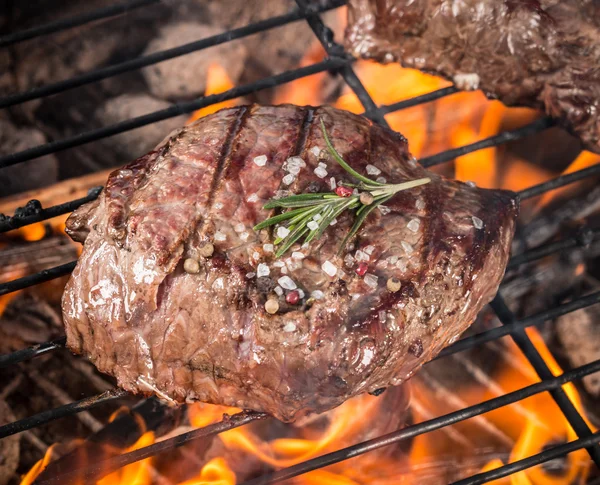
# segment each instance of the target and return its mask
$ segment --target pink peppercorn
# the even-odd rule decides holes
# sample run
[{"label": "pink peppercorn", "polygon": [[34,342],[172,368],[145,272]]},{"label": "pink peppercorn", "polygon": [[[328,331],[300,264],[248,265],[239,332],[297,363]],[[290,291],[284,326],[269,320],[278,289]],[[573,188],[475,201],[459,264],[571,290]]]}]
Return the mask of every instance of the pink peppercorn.
[{"label": "pink peppercorn", "polygon": [[297,304],[300,298],[299,296],[299,292],[295,290],[290,292],[286,295],[286,302],[293,305]]},{"label": "pink peppercorn", "polygon": [[350,188],[343,186],[338,186],[335,190],[335,192],[338,196],[343,197],[349,197],[353,194],[353,190]]},{"label": "pink peppercorn", "polygon": [[356,269],[356,273],[360,276],[364,276],[366,273],[368,269],[368,264],[365,262],[361,262]]}]

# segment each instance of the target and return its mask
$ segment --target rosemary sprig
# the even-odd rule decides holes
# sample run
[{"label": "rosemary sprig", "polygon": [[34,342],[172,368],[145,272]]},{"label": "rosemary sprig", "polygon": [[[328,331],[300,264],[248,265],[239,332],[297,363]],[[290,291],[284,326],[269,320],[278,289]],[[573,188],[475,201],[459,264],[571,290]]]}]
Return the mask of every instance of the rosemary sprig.
[{"label": "rosemary sprig", "polygon": [[359,182],[355,184],[341,184],[349,187],[356,188],[359,192],[345,196],[339,195],[334,192],[302,194],[289,196],[279,199],[273,199],[264,205],[265,209],[281,208],[290,210],[269,218],[255,226],[253,230],[257,230],[276,225],[284,228],[275,240],[274,245],[281,245],[276,253],[276,257],[280,257],[295,243],[304,237],[304,243],[309,243],[313,240],[321,237],[324,232],[337,217],[347,210],[357,209],[354,224],[342,242],[339,249],[338,254],[342,252],[348,242],[358,231],[370,213],[376,208],[386,202],[399,192],[405,190],[429,183],[431,178],[425,178],[394,184],[386,184],[374,181],[354,170],[341,156],[333,146],[326,131],[323,121],[321,119],[321,127],[327,148],[331,155],[341,167]]}]

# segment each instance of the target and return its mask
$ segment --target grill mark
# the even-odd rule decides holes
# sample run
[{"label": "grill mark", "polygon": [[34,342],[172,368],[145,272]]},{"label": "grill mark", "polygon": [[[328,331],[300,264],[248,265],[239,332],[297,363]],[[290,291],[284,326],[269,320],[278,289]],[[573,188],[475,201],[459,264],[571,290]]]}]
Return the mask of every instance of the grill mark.
[{"label": "grill mark", "polygon": [[213,177],[207,203],[207,218],[212,217],[212,207],[223,177],[231,161],[233,149],[238,143],[238,138],[252,109],[254,109],[255,105],[250,107],[246,106],[240,107],[238,115],[234,123],[233,123],[227,136],[219,159],[217,163],[217,167],[213,175]]},{"label": "grill mark", "polygon": [[[305,152],[308,136],[314,119],[315,108],[311,107],[304,108],[298,108],[305,112],[301,124],[299,125],[299,129],[294,147],[287,156],[287,157],[300,156]],[[266,218],[269,218],[282,212],[282,208],[274,208],[269,213]],[[298,179],[297,177],[290,189],[291,190],[297,189],[298,183]],[[268,229],[270,238],[272,239],[274,227],[269,227]],[[281,191],[284,183],[280,180],[277,191]]]}]

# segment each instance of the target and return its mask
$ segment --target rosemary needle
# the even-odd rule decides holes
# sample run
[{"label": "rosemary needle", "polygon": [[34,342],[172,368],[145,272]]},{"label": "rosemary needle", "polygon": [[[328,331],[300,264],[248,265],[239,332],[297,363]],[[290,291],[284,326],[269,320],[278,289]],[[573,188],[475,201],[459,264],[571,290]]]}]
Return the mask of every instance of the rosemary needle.
[{"label": "rosemary needle", "polygon": [[258,230],[279,224],[286,228],[282,237],[277,237],[273,243],[280,246],[275,254],[277,258],[282,256],[293,244],[302,239],[304,243],[309,243],[313,240],[321,237],[324,232],[337,217],[346,211],[356,209],[355,220],[350,230],[341,243],[338,254],[342,252],[348,242],[358,231],[370,213],[376,208],[390,199],[399,192],[405,190],[429,183],[431,178],[425,178],[394,184],[386,184],[374,181],[354,170],[341,156],[334,148],[329,138],[322,120],[321,127],[326,145],[329,152],[336,162],[358,182],[357,184],[344,184],[370,194],[369,205],[361,202],[360,192],[342,196],[332,192],[299,194],[271,200],[264,205],[265,209],[281,208],[290,210],[269,218],[253,227]]}]

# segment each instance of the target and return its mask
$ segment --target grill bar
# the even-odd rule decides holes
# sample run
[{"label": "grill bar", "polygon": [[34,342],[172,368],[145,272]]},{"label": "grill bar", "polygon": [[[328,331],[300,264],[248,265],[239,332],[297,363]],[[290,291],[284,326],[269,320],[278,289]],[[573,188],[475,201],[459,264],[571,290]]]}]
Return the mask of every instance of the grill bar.
[{"label": "grill bar", "polygon": [[0,285],[0,296],[32,286],[41,283],[66,275],[73,271],[76,265],[76,261],[71,261],[71,262],[41,271],[37,273],[4,283]]},{"label": "grill bar", "polygon": [[519,193],[521,199],[525,200],[526,199],[541,195],[546,192],[569,184],[591,176],[600,175],[600,164],[597,164],[590,167],[568,174],[560,176],[547,182],[544,182],[524,190]]},{"label": "grill bar", "polygon": [[497,146],[512,141],[524,138],[533,134],[538,133],[555,125],[554,121],[550,118],[545,117],[535,121],[523,127],[517,129],[504,132],[494,136],[489,137],[474,143],[457,148],[445,151],[441,153],[421,159],[420,162],[426,168],[453,160],[457,157],[482,149]]},{"label": "grill bar", "polygon": [[344,2],[339,0],[330,0],[325,6],[309,8],[305,14],[295,10],[285,15],[273,17],[265,20],[177,47],[143,56],[102,68],[24,92],[12,94],[0,98],[0,109],[66,91],[77,87],[92,83],[127,72],[145,67],[234,40],[300,20],[313,11],[327,11],[341,6]]},{"label": "grill bar", "polygon": [[115,389],[90,397],[77,401],[18,420],[0,427],[0,439],[19,433],[61,418],[71,416],[77,413],[91,409],[101,404],[119,399],[123,397],[127,396],[127,392],[120,389]]},{"label": "grill bar", "polygon": [[34,214],[21,217],[17,215],[3,219],[0,216],[0,233],[6,232],[38,222],[44,221],[73,211],[80,206],[97,198],[103,187],[94,187],[88,191],[88,195],[84,197],[44,209]]},{"label": "grill bar", "polygon": [[[592,433],[590,428],[563,389],[559,387],[550,391],[551,395],[574,430],[579,438],[588,438]],[[511,337],[526,357],[541,379],[548,379],[553,376],[552,372],[523,329],[517,329],[511,333]],[[503,325],[511,327],[515,323],[516,319],[514,315],[504,301],[499,293],[490,304],[496,314]],[[587,449],[596,466],[600,469],[600,445],[595,445]]]},{"label": "grill bar", "polygon": [[[385,119],[377,110],[377,106],[352,68],[350,64],[346,64],[340,69],[340,73],[345,81],[357,96],[364,108],[366,112],[371,113],[371,119],[389,128]],[[307,16],[306,20],[316,36],[329,56],[333,58],[339,57],[349,59],[342,46],[334,42],[333,37],[333,32],[329,28],[325,26],[318,14],[315,13]],[[296,0],[296,3],[304,14],[308,12],[308,3],[304,0]]]},{"label": "grill bar", "polygon": [[[459,90],[454,86],[451,86],[439,89],[435,91],[428,93],[395,103],[388,105],[383,105],[377,110],[383,115],[430,102],[434,101],[459,92]],[[364,113],[368,116],[370,114]]]},{"label": "grill bar", "polygon": [[600,432],[596,432],[588,437],[579,439],[562,445],[558,445],[552,448],[524,459],[508,464],[487,472],[475,475],[456,482],[450,485],[477,485],[489,482],[493,480],[508,476],[515,473],[532,467],[554,459],[562,457],[572,452],[600,443]]},{"label": "grill bar", "polygon": [[49,353],[65,347],[66,341],[66,336],[52,341],[39,344],[23,349],[14,352],[9,354],[0,355],[0,369],[3,368]]},{"label": "grill bar", "polygon": [[97,9],[93,11],[68,18],[62,19],[39,26],[6,35],[0,37],[0,47],[5,47],[16,43],[83,25],[94,21],[121,15],[138,8],[160,2],[160,0],[132,0],[120,3]]},{"label": "grill bar", "polygon": [[228,417],[222,421],[175,436],[134,451],[95,463],[91,466],[76,468],[43,480],[35,481],[36,485],[49,485],[53,484],[68,485],[82,483],[93,483],[104,475],[130,464],[180,446],[190,441],[215,435],[244,425],[249,423],[266,419],[271,417],[265,413],[247,412],[242,412]]},{"label": "grill bar", "polygon": [[539,393],[559,389],[562,385],[600,370],[600,360],[591,363],[560,375],[483,402],[424,422],[409,426],[400,430],[351,446],[335,451],[287,468],[245,482],[240,485],[263,485],[280,482],[323,467],[337,463],[385,446],[445,427],[525,399]]},{"label": "grill bar", "polygon": [[41,145],[12,154],[0,157],[0,168],[10,166],[63,150],[105,138],[183,114],[190,113],[198,109],[228,100],[244,96],[264,89],[271,88],[320,72],[339,69],[350,61],[338,58],[331,58],[324,61],[262,79],[256,82],[238,86],[219,94],[205,96],[189,102],[176,103],[168,108],[97,129],[81,133],[71,137]]}]

